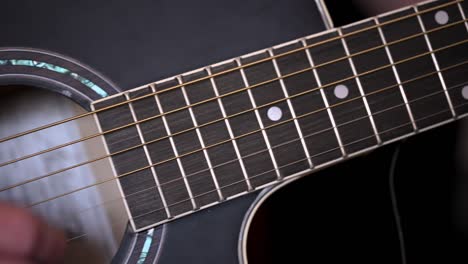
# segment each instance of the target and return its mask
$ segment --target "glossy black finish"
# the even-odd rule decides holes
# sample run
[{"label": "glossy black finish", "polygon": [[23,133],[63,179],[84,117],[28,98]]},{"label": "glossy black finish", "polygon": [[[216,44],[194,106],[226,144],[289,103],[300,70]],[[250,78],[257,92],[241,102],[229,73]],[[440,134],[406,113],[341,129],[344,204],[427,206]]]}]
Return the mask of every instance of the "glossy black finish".
[{"label": "glossy black finish", "polygon": [[[79,1],[72,4],[59,1],[51,1],[46,4],[28,0],[3,3],[0,21],[1,46],[11,47],[31,47],[49,50],[72,57],[87,64],[106,75],[124,89],[128,89],[178,73],[313,33],[325,30],[314,1],[297,1],[293,4],[289,1],[237,1],[229,3],[211,0],[199,2],[185,1],[146,1],[130,4],[126,1],[113,1],[110,7],[108,3],[92,1]],[[237,239],[241,220],[254,195],[236,199],[218,207],[204,211],[166,225],[168,229],[164,239],[160,258],[162,263],[237,263]],[[151,263],[157,252],[158,243],[154,243],[146,262]],[[23,84],[51,87],[50,82],[39,85],[36,81]],[[140,246],[145,237],[140,235],[136,244]],[[198,232],[190,236],[187,235],[192,228]],[[202,253],[200,247],[204,244],[209,245]],[[132,262],[139,256],[132,256]],[[209,249],[215,248],[218,253]]]}]

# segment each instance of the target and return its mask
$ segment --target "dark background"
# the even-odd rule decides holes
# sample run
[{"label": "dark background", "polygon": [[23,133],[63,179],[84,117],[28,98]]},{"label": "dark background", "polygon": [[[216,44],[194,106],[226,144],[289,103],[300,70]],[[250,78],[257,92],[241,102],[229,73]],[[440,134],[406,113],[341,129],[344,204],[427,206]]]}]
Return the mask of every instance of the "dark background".
[{"label": "dark background", "polygon": [[[70,56],[100,71],[123,89],[129,89],[156,80],[323,30],[323,26],[317,23],[319,17],[313,0],[251,0],[221,1],[217,0],[187,1],[176,0],[110,1],[83,0],[79,1],[50,1],[17,0],[2,2],[0,20],[1,46],[22,46],[46,49]],[[352,263],[401,263],[400,243],[390,197],[389,178],[391,160],[398,145],[392,144],[366,155],[322,171],[297,181],[277,193],[265,204],[254,223],[254,230],[249,241],[252,263],[337,263],[346,261]],[[423,133],[402,143],[394,174],[395,191],[399,208],[408,263],[468,263],[467,238],[464,196],[468,191],[464,186],[466,179],[461,166],[457,164],[457,152],[463,158],[463,131],[461,121]],[[327,0],[328,5],[336,26],[353,22],[365,17],[351,1]]]}]

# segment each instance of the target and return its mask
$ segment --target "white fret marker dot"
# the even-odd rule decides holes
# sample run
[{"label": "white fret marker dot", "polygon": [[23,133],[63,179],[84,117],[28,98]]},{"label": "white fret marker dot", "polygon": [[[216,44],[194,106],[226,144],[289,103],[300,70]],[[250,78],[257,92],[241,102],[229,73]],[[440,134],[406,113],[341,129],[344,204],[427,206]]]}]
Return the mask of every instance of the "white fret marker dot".
[{"label": "white fret marker dot", "polygon": [[267,112],[268,118],[273,121],[277,121],[281,119],[282,115],[282,110],[278,107],[274,106],[270,108],[269,108]]},{"label": "white fret marker dot", "polygon": [[468,100],[468,85],[467,85],[463,87],[462,90],[462,94],[463,98]]},{"label": "white fret marker dot", "polygon": [[438,24],[443,25],[447,23],[449,19],[449,16],[447,12],[442,10],[437,12],[436,12],[435,16],[435,20]]},{"label": "white fret marker dot", "polygon": [[348,90],[347,86],[340,84],[341,85],[337,85],[334,89],[334,94],[337,98],[342,99],[346,98],[347,97],[349,93],[349,88]]}]

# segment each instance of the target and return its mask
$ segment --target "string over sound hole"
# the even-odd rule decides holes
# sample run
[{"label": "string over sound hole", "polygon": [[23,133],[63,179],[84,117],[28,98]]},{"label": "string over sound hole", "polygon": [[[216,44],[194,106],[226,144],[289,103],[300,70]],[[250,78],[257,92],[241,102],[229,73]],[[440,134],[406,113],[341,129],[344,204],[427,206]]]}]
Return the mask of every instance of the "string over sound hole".
[{"label": "string over sound hole", "polygon": [[[93,116],[89,116],[0,143],[0,164],[7,164],[0,167],[0,200],[11,202],[19,206],[27,207],[51,224],[66,231],[68,238],[68,245],[65,263],[109,263],[117,251],[128,221],[116,181],[112,180],[114,176],[108,158],[89,162],[107,154],[101,137],[97,137],[59,148],[54,148],[86,137],[98,133]],[[83,109],[64,96],[34,88],[10,86],[11,87],[0,87],[1,96],[0,111],[0,139],[20,132],[84,113]],[[18,160],[8,165],[7,162]]]}]

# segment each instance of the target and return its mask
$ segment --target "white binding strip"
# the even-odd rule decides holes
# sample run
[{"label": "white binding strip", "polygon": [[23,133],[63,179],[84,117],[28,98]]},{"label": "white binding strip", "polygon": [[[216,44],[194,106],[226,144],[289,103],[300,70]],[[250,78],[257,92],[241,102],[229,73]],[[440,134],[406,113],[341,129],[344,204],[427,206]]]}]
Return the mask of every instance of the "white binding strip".
[{"label": "white binding strip", "polygon": [[[453,117],[457,116],[456,115],[451,99],[450,99],[447,87],[441,71],[440,72],[440,67],[438,63],[438,61],[434,52],[427,33],[426,34],[426,29],[423,23],[422,19],[420,15],[416,15],[421,29],[424,34],[425,41],[429,50],[431,53],[430,55],[434,64],[435,67],[438,72],[438,76],[445,93],[449,107],[451,111]],[[414,10],[417,14],[419,12],[418,8],[414,6]]]},{"label": "white binding strip", "polygon": [[[323,89],[319,89],[320,91],[321,96],[324,102],[324,106],[326,107],[327,111],[329,117],[335,133],[336,138],[343,156],[347,155],[342,142],[335,120],[331,111],[331,109]],[[313,73],[317,82],[318,87],[322,87],[322,84],[311,55],[309,49],[305,49],[306,53],[309,63],[313,69]],[[308,46],[305,40],[306,39],[302,39],[301,42],[304,47]]]},{"label": "white binding strip", "polygon": [[[280,84],[285,98],[288,98],[286,101],[287,103],[292,116],[294,119],[294,123],[298,134],[301,139],[301,143],[305,154],[308,159],[307,160],[310,167],[314,167],[311,161],[311,155],[310,155],[303,136],[302,131],[300,128],[296,114],[294,108],[290,99],[289,98],[290,97],[285,85],[284,80],[283,78],[280,78]],[[277,63],[276,59],[272,60],[277,77],[282,77],[281,72]],[[270,56],[274,56],[272,49],[268,49],[268,52]]]},{"label": "white binding strip", "polygon": [[[282,177],[279,171],[277,163],[271,148],[271,145],[267,136],[265,128],[261,119],[261,117],[257,108],[257,106],[254,100],[253,93],[252,95],[251,89],[247,89],[248,94],[252,105],[255,109],[254,111],[258,122],[262,130],[261,132],[263,136],[274,167],[277,175],[278,180],[279,179],[283,178]],[[249,87],[250,86],[246,76],[243,68],[241,68],[240,71],[245,87]],[[241,64],[240,59],[236,59],[237,66],[241,66]]]},{"label": "white binding strip", "polygon": [[[177,158],[177,163],[179,167],[182,177],[192,204],[193,209],[196,210],[197,208],[195,201],[184,170],[181,162],[180,158]],[[179,156],[178,152],[176,148],[174,140],[172,136],[169,137],[169,138],[171,146],[174,152],[175,157]],[[165,116],[163,114],[162,116],[162,120],[165,128],[168,135],[172,135]],[[155,94],[154,97],[155,99],[160,113],[164,113],[159,98],[157,94]],[[151,89],[155,91],[154,85],[150,85]]]},{"label": "white binding strip", "polygon": [[[418,129],[416,123],[409,105],[408,102],[405,92],[402,85],[401,86],[401,81],[396,68],[394,64],[394,61],[388,46],[385,46],[385,50],[387,54],[387,56],[389,60],[392,65],[392,69],[395,77],[397,81],[400,91],[409,115],[413,128],[416,132]],[[381,26],[378,26],[377,28],[383,44],[387,45],[388,44],[385,37],[383,32]],[[379,21],[376,17],[374,20],[377,26],[378,25],[379,25]]]},{"label": "white binding strip", "polygon": [[[161,188],[159,180],[158,180],[154,166],[151,166],[151,172],[155,182],[157,188],[160,195],[161,200],[165,209],[168,218],[172,217],[171,216],[171,214],[168,208],[167,203]],[[145,141],[139,123],[137,123],[136,126],[137,131],[140,138],[140,140],[143,145],[143,149],[147,159],[149,165],[153,164],[153,162],[149,154],[149,152],[145,143]],[[138,121],[136,114],[134,110],[133,103],[128,103],[132,117],[135,123]],[[128,101],[130,98],[129,93],[125,93],[125,97]],[[153,92],[153,90],[150,91]]]},{"label": "white binding strip", "polygon": [[[238,158],[240,166],[242,171],[243,177],[244,177],[249,191],[253,190],[252,186],[249,179],[244,163],[241,157],[239,149],[230,125],[229,119],[227,117],[224,106],[222,102],[221,98],[219,98],[220,95],[215,81],[214,78],[210,78],[210,81],[216,97],[218,97],[217,101],[222,113],[226,126],[236,154],[237,159]],[[208,67],[206,69],[207,73],[211,76],[212,74],[211,69],[212,68]]]},{"label": "white binding strip", "polygon": [[[376,127],[374,119],[372,114],[365,94],[359,77],[356,77],[355,79],[364,104],[370,120],[373,130],[377,140],[378,144],[382,144],[382,141]],[[338,32],[341,37],[341,41],[345,51],[354,76],[357,76],[358,74],[356,69],[348,47],[346,42],[343,36],[342,30],[338,28]]]},{"label": "white binding strip", "polygon": [[[214,172],[212,164],[207,151],[206,146],[203,139],[199,128],[198,127],[198,123],[196,120],[192,107],[189,107],[188,110],[194,126],[196,128],[195,130],[200,143],[203,150],[203,153],[205,158],[211,175],[218,194],[220,200],[224,200],[224,198]],[[187,106],[191,105],[191,103],[186,92],[185,86],[182,86],[181,88],[185,102]],[[182,79],[179,77],[177,77],[179,84],[182,84]]]}]

